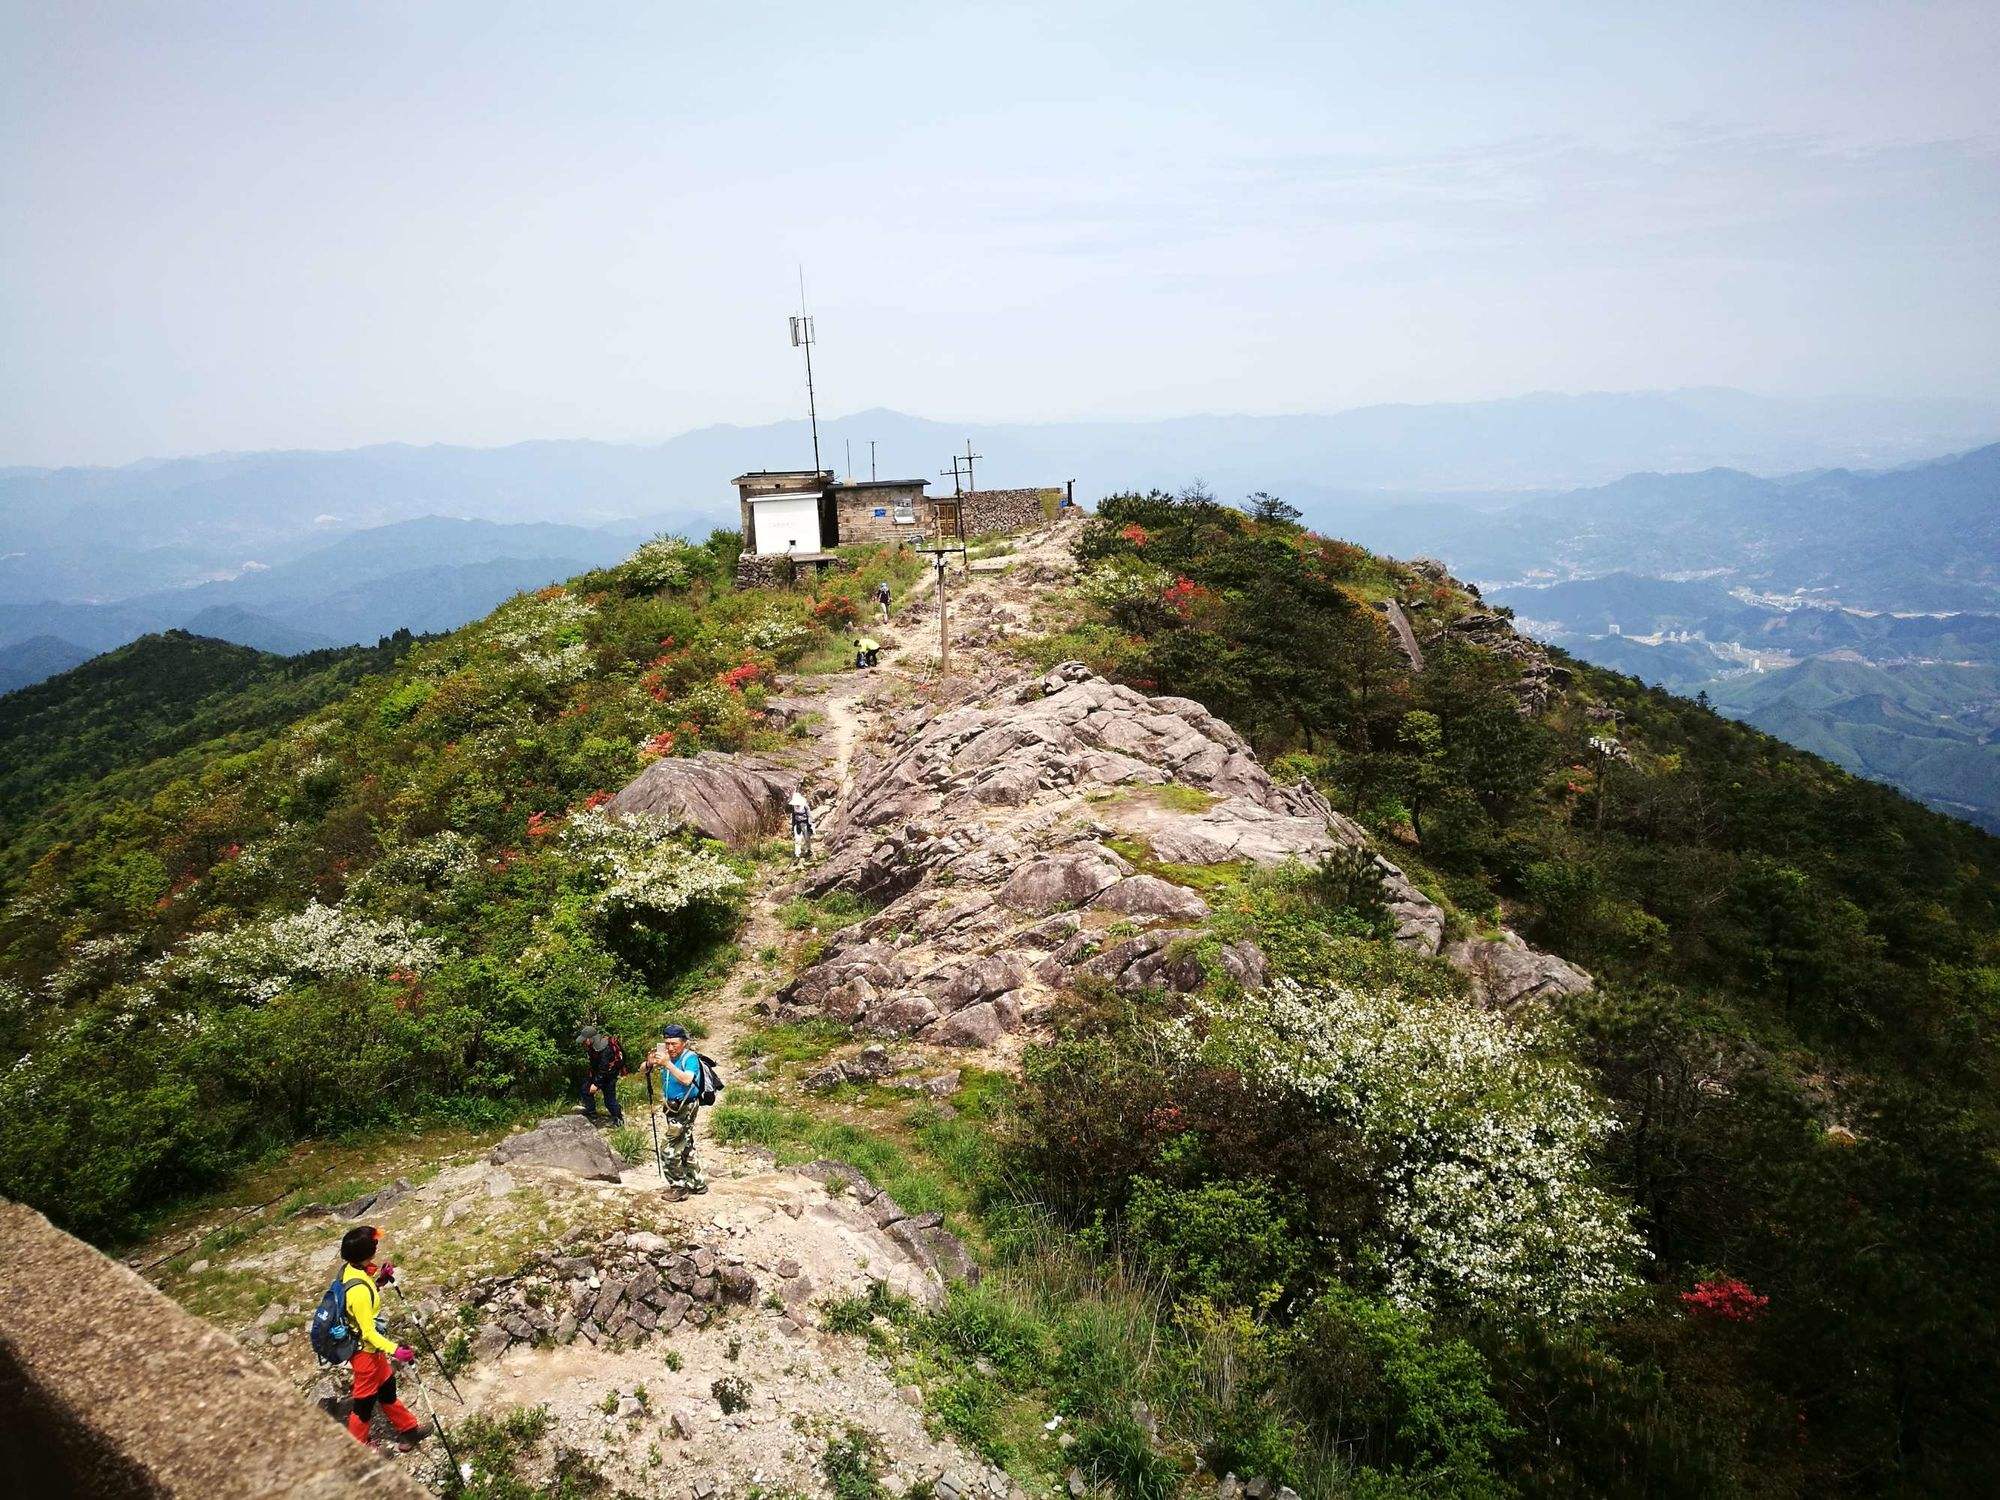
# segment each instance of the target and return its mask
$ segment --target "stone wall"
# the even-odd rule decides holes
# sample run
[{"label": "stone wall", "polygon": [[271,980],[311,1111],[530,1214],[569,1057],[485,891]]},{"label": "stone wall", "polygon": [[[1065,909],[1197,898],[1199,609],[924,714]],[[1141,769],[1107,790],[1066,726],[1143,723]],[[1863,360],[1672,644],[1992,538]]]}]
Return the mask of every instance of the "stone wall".
[{"label": "stone wall", "polygon": [[[835,485],[830,491],[835,506],[837,543],[841,544],[916,542],[928,533],[931,517],[931,499],[924,494],[924,482],[914,480],[902,483],[874,482],[852,485]],[[915,513],[916,523],[897,525],[894,514],[899,507]],[[874,514],[877,509],[885,513],[879,517]]]},{"label": "stone wall", "polygon": [[191,1315],[134,1274],[21,1205],[0,1201],[0,1437],[0,1487],[20,1496],[176,1496],[399,1500],[420,1500],[426,1491],[366,1450],[228,1337]]},{"label": "stone wall", "polygon": [[852,566],[844,560],[833,557],[811,562],[801,562],[782,555],[755,555],[746,552],[739,557],[736,573],[737,587],[783,586],[793,582],[810,583],[814,571],[842,571]]},{"label": "stone wall", "polygon": [[1066,493],[1062,487],[969,491],[960,497],[964,518],[964,532],[968,539],[992,533],[1012,534],[1038,529],[1056,516]]}]

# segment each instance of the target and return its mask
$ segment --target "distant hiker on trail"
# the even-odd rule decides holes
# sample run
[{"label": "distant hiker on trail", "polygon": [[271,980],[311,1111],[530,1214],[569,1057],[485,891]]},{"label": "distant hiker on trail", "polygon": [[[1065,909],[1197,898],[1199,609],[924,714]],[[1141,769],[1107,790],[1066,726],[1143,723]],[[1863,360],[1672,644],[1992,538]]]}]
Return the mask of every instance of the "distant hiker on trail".
[{"label": "distant hiker on trail", "polygon": [[800,790],[795,789],[789,800],[790,825],[794,841],[795,862],[802,862],[809,856],[814,829],[811,808]]},{"label": "distant hiker on trail", "polygon": [[891,599],[891,587],[887,580],[881,580],[876,587],[876,598],[880,608],[881,624],[889,624]]},{"label": "distant hiker on trail", "polygon": [[685,1028],[673,1023],[663,1028],[661,1041],[645,1061],[647,1071],[658,1071],[667,1111],[666,1141],[660,1151],[660,1168],[664,1180],[688,1193],[704,1193],[709,1186],[695,1159],[695,1123],[701,1102],[703,1062],[690,1046]]},{"label": "distant hiker on trail", "polygon": [[396,1371],[415,1360],[411,1347],[393,1343],[380,1332],[381,1287],[394,1281],[394,1266],[375,1262],[381,1243],[381,1232],[373,1226],[356,1226],[342,1237],[340,1252],[344,1265],[340,1277],[349,1324],[360,1341],[350,1360],[353,1373],[352,1408],[346,1424],[350,1433],[365,1445],[370,1444],[370,1426],[378,1405],[392,1426],[398,1451],[409,1452],[427,1436],[415,1415],[399,1401]]},{"label": "distant hiker on trail", "polygon": [[576,1037],[585,1050],[586,1072],[581,1094],[583,1114],[594,1122],[596,1118],[596,1101],[601,1095],[613,1127],[623,1126],[624,1116],[617,1092],[618,1077],[626,1071],[622,1040],[588,1024]]},{"label": "distant hiker on trail", "polygon": [[862,636],[854,639],[855,655],[855,666],[857,670],[877,666],[880,647],[879,643],[870,637]]}]

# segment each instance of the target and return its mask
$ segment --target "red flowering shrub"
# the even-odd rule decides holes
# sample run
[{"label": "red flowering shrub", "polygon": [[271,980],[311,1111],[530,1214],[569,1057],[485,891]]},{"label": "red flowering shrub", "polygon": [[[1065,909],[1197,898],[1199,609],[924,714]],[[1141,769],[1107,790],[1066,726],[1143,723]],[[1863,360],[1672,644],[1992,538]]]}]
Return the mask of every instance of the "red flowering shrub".
[{"label": "red flowering shrub", "polygon": [[1190,617],[1196,604],[1211,595],[1209,591],[1185,577],[1179,577],[1162,591],[1162,600],[1184,620]]},{"label": "red flowering shrub", "polygon": [[1691,1291],[1680,1294],[1680,1300],[1691,1314],[1734,1322],[1749,1322],[1759,1316],[1769,1304],[1769,1297],[1754,1293],[1740,1278],[1718,1276],[1697,1283]]},{"label": "red flowering shrub", "polygon": [[1146,530],[1142,526],[1136,524],[1129,524],[1121,529],[1119,533],[1120,537],[1135,547],[1144,547],[1150,539]]},{"label": "red flowering shrub", "polygon": [[582,805],[585,811],[592,811],[611,800],[612,794],[602,789],[591,792]]},{"label": "red flowering shrub", "polygon": [[718,682],[725,687],[739,692],[745,687],[761,679],[766,671],[763,665],[755,662],[747,662],[718,674]]},{"label": "red flowering shrub", "polygon": [[645,742],[642,751],[642,756],[653,758],[665,756],[672,753],[676,742],[676,735],[671,731],[661,731]]},{"label": "red flowering shrub", "polygon": [[854,600],[844,595],[830,595],[812,607],[811,616],[815,622],[831,630],[843,630],[853,625],[859,619],[859,608]]},{"label": "red flowering shrub", "polygon": [[527,825],[527,833],[530,838],[543,838],[553,835],[557,830],[557,822],[541,812],[532,812],[529,817]]}]

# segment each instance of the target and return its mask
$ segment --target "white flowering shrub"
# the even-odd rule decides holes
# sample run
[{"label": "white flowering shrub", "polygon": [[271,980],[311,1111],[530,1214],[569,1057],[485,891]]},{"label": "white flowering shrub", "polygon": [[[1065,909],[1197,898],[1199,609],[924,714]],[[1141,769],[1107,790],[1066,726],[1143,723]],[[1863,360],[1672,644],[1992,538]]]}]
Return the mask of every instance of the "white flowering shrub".
[{"label": "white flowering shrub", "polygon": [[744,635],[745,643],[757,650],[767,652],[782,661],[794,658],[813,644],[817,634],[815,628],[802,621],[774,612],[764,616],[749,626]]},{"label": "white flowering shrub", "polygon": [[674,536],[660,536],[644,544],[615,569],[620,583],[637,592],[679,591],[686,588],[707,570],[708,554],[684,540]]},{"label": "white flowering shrub", "polygon": [[419,975],[443,958],[443,946],[399,919],[379,919],[313,901],[302,911],[221,932],[196,934],[161,966],[176,979],[208,982],[242,998],[265,1003],[277,997],[293,984],[317,978],[363,978],[384,976],[401,969]]},{"label": "white flowering shrub", "polygon": [[1572,1321],[1603,1308],[1631,1287],[1641,1246],[1628,1206],[1596,1184],[1590,1153],[1615,1124],[1572,1066],[1530,1028],[1452,1004],[1330,987],[1307,991],[1286,980],[1268,990],[1207,1007],[1209,1060],[1240,1069],[1259,1091],[1296,1098],[1355,1129],[1382,1163],[1382,1224],[1375,1251],[1391,1299],[1408,1307],[1471,1306],[1510,1320]]},{"label": "white flowering shrub", "polygon": [[48,976],[44,983],[45,992],[56,1002],[65,1003],[99,986],[123,967],[137,946],[137,938],[134,934],[119,933],[87,939],[73,946],[64,965]]},{"label": "white flowering shrub", "polygon": [[590,674],[591,664],[588,646],[582,642],[576,642],[544,651],[532,650],[522,651],[516,663],[519,673],[539,684],[547,686],[562,686],[581,680]]},{"label": "white flowering shrub", "polygon": [[583,641],[583,627],[594,614],[593,605],[564,591],[546,592],[511,600],[495,612],[483,634],[484,644],[509,652],[548,652]]},{"label": "white flowering shrub", "polygon": [[603,882],[594,909],[622,919],[634,927],[647,927],[698,906],[718,907],[728,904],[742,888],[742,879],[721,860],[704,851],[687,849],[673,838],[674,824],[668,819],[648,814],[609,816],[599,809],[573,815],[563,826],[562,847],[595,870]]}]

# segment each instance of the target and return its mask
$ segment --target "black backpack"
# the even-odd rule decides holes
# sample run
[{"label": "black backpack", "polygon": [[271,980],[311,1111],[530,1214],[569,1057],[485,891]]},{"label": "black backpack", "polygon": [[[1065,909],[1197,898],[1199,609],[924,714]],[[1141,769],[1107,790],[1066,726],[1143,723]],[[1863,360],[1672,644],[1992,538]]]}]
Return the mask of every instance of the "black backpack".
[{"label": "black backpack", "polygon": [[714,1105],[717,1096],[726,1086],[713,1060],[706,1055],[697,1053],[696,1055],[701,1066],[699,1085],[699,1102],[704,1107]]},{"label": "black backpack", "polygon": [[343,1267],[337,1274],[316,1308],[309,1326],[309,1341],[314,1352],[324,1364],[338,1364],[348,1362],[361,1346],[361,1331],[355,1326],[346,1304],[346,1284]]}]

